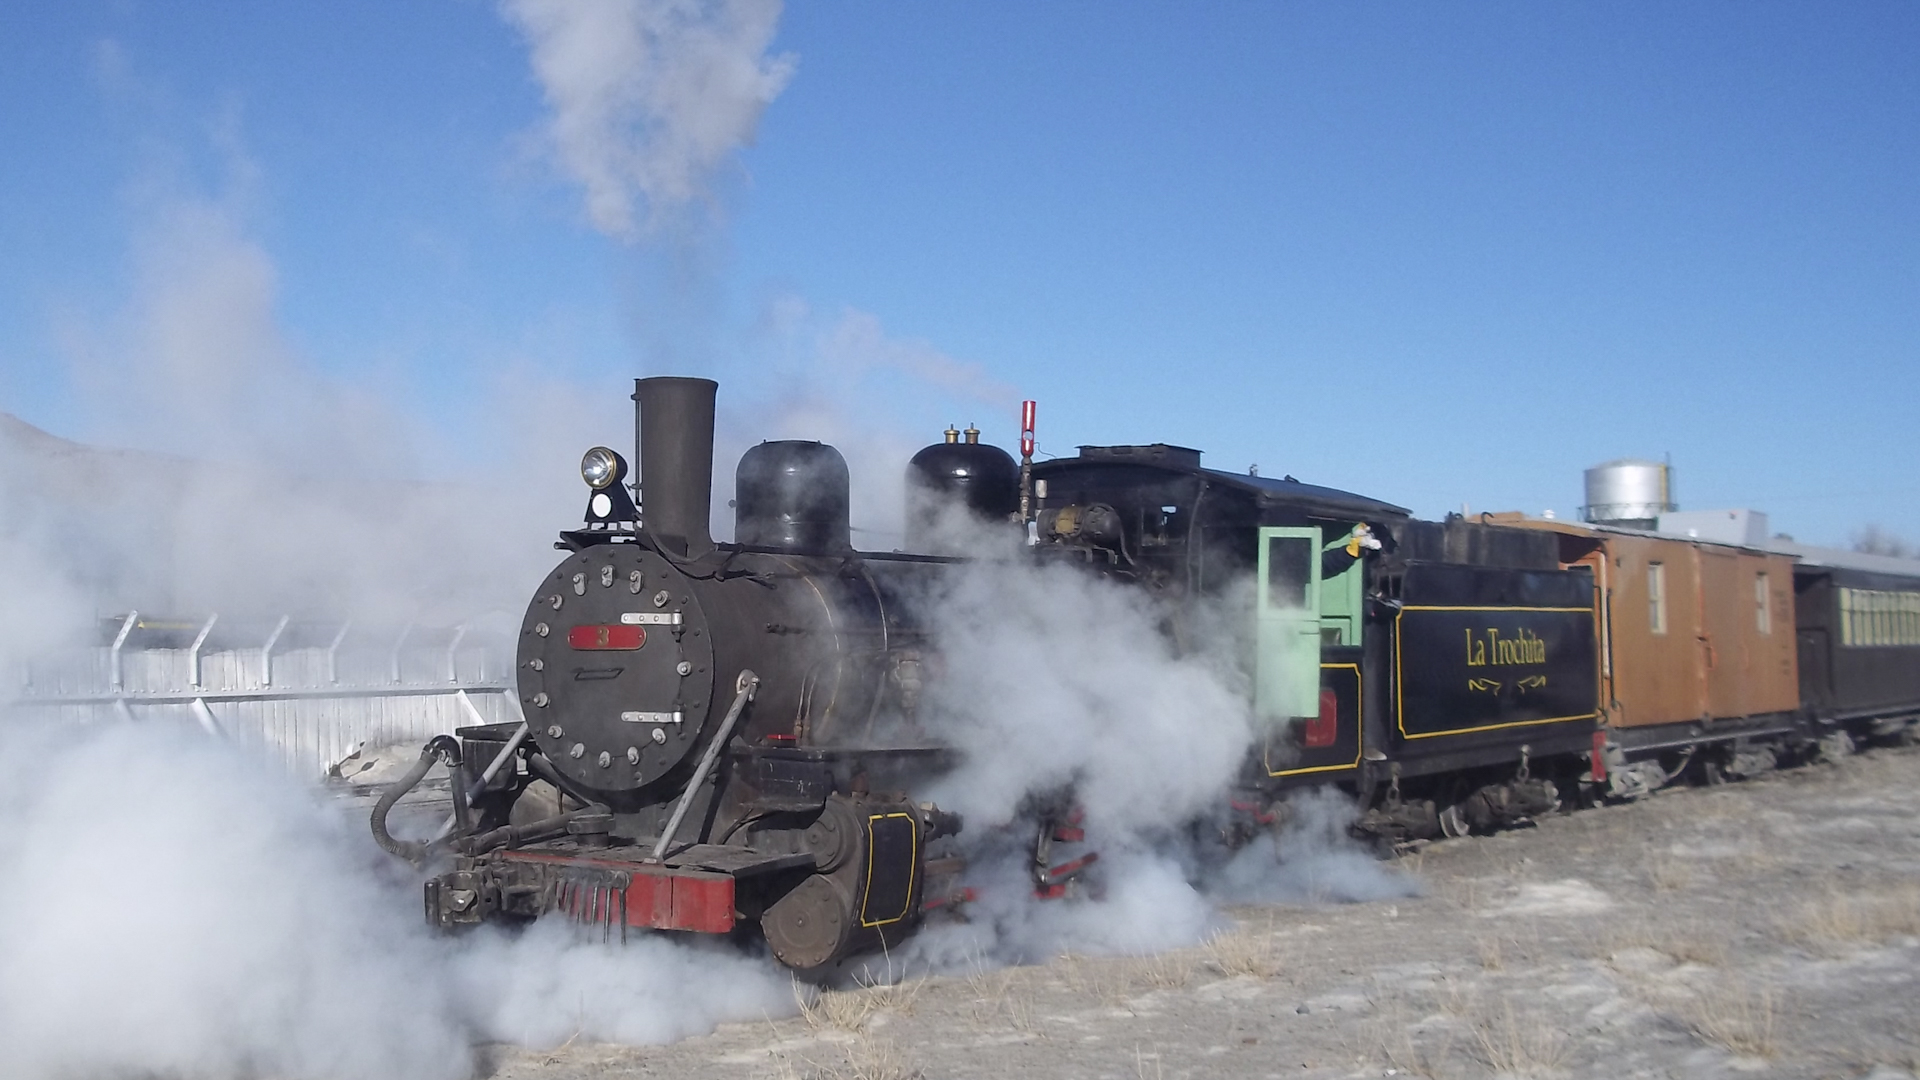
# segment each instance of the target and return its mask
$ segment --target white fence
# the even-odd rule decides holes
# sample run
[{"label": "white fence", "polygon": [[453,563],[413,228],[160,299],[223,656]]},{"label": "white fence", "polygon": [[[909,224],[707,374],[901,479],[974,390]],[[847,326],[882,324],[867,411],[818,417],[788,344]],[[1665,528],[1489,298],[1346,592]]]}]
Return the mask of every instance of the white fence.
[{"label": "white fence", "polygon": [[170,719],[196,724],[211,734],[263,747],[296,772],[314,776],[363,746],[414,745],[461,726],[521,720],[513,689],[511,641],[460,626],[355,627],[352,623],[315,621],[157,618],[134,612],[103,622],[97,644],[40,657],[20,670],[9,707],[22,715],[82,724],[114,715],[133,720]]}]

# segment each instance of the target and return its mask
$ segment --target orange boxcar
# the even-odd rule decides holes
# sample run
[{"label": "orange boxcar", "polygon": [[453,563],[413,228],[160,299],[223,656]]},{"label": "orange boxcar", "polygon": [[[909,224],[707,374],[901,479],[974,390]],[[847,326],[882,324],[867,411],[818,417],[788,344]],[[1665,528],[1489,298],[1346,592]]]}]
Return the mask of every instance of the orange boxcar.
[{"label": "orange boxcar", "polygon": [[1557,533],[1563,565],[1588,568],[1594,575],[1602,638],[1602,693],[1604,721],[1617,731],[1616,739],[1630,749],[1690,745],[1715,738],[1774,733],[1790,729],[1800,706],[1793,606],[1793,558],[1775,553],[1656,534],[1505,515],[1488,515],[1490,521]]}]

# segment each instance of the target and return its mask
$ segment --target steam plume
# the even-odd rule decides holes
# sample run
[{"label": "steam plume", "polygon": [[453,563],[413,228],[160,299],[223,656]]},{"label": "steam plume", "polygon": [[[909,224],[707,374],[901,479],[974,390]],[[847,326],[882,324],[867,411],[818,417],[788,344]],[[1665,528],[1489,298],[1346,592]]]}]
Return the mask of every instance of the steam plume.
[{"label": "steam plume", "polygon": [[782,5],[776,0],[606,0],[505,0],[502,11],[530,43],[533,67],[552,112],[544,139],[564,170],[585,188],[587,215],[597,230],[630,241],[641,231],[640,217],[653,221],[702,197],[710,179],[735,149],[751,142],[760,114],[792,77],[796,61],[791,55],[767,56]]},{"label": "steam plume", "polygon": [[0,877],[17,885],[0,892],[0,1039],[7,1046],[8,1076],[31,1080],[86,1076],[230,1080],[265,1075],[294,1080],[457,1080],[472,1075],[474,1044],[492,1040],[546,1047],[577,1038],[655,1044],[702,1032],[723,1020],[777,1015],[793,1008],[790,985],[769,963],[719,945],[693,946],[655,936],[621,947],[575,938],[567,925],[541,924],[520,937],[490,931],[457,940],[434,937],[418,920],[418,885],[370,847],[363,825],[235,747],[165,723],[53,729],[0,716],[8,752],[37,762],[36,782],[0,789]]},{"label": "steam plume", "polygon": [[[1194,943],[1223,922],[1219,901],[1360,900],[1413,894],[1418,884],[1382,866],[1346,834],[1356,811],[1347,797],[1328,789],[1295,798],[1291,824],[1227,857],[1214,830],[1259,731],[1248,704],[1245,590],[1230,590],[1185,617],[1163,606],[1147,589],[1098,579],[1081,568],[1008,559],[1007,527],[948,524],[947,543],[985,556],[955,570],[927,610],[938,613],[932,632],[944,674],[928,694],[938,732],[963,753],[964,763],[932,789],[937,802],[968,817],[969,883],[980,887],[972,923],[935,928],[910,949],[912,958],[943,967],[1038,960],[1059,952],[1140,953]],[[1091,849],[1101,854],[1082,903],[1035,900],[1030,876],[1034,826],[1021,818],[1033,801],[1064,794],[1085,811],[1086,844],[1051,861]],[[1165,631],[1174,623],[1184,627],[1178,648]]]}]

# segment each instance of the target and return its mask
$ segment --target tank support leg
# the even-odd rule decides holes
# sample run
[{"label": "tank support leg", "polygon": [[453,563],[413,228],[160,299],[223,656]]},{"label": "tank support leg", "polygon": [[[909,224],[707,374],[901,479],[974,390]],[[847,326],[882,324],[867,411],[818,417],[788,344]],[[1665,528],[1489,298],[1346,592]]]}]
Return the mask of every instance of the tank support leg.
[{"label": "tank support leg", "polygon": [[751,700],[759,684],[758,676],[750,670],[742,670],[736,681],[736,696],[718,730],[711,741],[647,861],[656,864],[661,862],[692,803],[716,762],[747,702]]}]

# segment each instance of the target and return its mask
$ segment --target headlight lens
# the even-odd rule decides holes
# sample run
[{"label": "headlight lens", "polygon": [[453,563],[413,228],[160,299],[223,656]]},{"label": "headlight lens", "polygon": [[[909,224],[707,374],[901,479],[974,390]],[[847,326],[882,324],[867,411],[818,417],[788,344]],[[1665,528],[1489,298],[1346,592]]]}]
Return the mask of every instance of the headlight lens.
[{"label": "headlight lens", "polygon": [[585,454],[581,462],[580,470],[582,478],[589,487],[598,490],[609,487],[619,479],[622,463],[618,454],[606,447],[594,447]]}]

